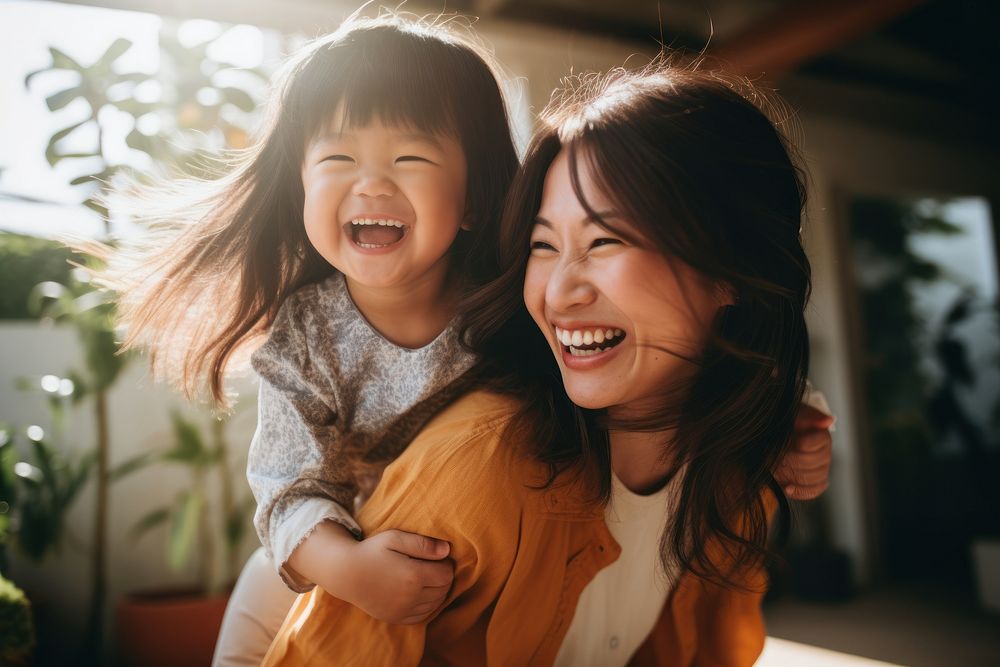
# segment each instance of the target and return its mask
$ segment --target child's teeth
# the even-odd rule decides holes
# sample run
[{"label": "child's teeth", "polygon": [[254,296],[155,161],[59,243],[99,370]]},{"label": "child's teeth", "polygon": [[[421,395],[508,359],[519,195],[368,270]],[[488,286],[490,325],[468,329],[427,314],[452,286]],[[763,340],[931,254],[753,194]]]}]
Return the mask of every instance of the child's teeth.
[{"label": "child's teeth", "polygon": [[399,221],[390,219],[354,219],[350,222],[355,225],[364,226],[378,225],[381,226],[390,226],[398,228],[404,227],[403,223]]}]

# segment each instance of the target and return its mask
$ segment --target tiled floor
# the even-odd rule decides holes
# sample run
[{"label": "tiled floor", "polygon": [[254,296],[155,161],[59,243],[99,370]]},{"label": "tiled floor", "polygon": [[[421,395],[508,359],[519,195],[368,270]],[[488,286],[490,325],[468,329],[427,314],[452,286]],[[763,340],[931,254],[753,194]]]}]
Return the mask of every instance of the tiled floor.
[{"label": "tiled floor", "polygon": [[[983,612],[974,601],[966,596],[942,589],[911,587],[873,592],[859,596],[851,602],[834,605],[801,602],[787,598],[767,603],[765,607],[768,636],[860,657],[913,667],[1000,667],[1000,615]],[[785,642],[778,642],[768,648],[786,656],[791,647]],[[818,659],[796,663],[801,665],[852,664],[848,662],[823,662]],[[767,662],[760,665],[797,664],[794,662]]]}]

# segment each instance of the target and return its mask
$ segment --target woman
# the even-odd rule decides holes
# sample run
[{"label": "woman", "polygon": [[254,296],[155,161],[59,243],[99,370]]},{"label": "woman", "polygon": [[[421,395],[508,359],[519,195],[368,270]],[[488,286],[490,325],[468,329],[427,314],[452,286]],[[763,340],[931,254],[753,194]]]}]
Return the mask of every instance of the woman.
[{"label": "woman", "polygon": [[317,589],[297,599],[264,664],[554,664],[753,664],[765,639],[759,611],[769,520],[786,499],[771,474],[792,439],[795,414],[805,387],[808,347],[803,311],[809,292],[809,267],[799,237],[804,188],[779,131],[731,82],[709,73],[656,67],[642,73],[583,79],[544,114],[545,126],[532,144],[505,211],[502,277],[477,295],[467,324],[469,337],[484,357],[485,389],[466,395],[434,418],[386,473],[358,520],[368,534],[391,528],[439,536],[451,542],[456,579],[444,607],[427,625],[386,625]]}]

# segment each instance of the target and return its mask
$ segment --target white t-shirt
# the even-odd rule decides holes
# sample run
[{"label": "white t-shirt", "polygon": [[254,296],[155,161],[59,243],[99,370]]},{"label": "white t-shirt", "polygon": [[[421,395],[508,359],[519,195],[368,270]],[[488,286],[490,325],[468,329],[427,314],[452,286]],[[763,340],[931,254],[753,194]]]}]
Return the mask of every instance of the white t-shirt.
[{"label": "white t-shirt", "polygon": [[612,497],[605,512],[605,519],[610,532],[622,549],[619,559],[599,572],[584,589],[578,602],[572,622],[555,661],[555,667],[605,667],[624,666],[653,630],[665,602],[677,579],[676,568],[665,573],[660,560],[660,539],[668,518],[675,506],[682,476],[680,471],[663,489],[645,496],[632,493],[612,472]]}]

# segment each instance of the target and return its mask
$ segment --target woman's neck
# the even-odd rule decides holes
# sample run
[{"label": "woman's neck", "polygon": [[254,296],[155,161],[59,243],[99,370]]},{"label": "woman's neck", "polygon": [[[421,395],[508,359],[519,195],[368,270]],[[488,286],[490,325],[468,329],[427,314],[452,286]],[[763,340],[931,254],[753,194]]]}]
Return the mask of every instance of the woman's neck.
[{"label": "woman's neck", "polygon": [[611,468],[620,481],[632,492],[641,495],[647,495],[658,491],[667,483],[674,464],[673,456],[664,445],[672,439],[672,432],[636,432],[612,430],[609,434],[611,461]]},{"label": "woman's neck", "polygon": [[349,293],[355,305],[371,326],[389,341],[404,348],[417,349],[430,343],[443,331],[454,316],[459,292],[447,281],[447,270],[437,275],[428,275],[423,279],[403,286],[384,288],[361,285],[347,278],[346,282]]}]

